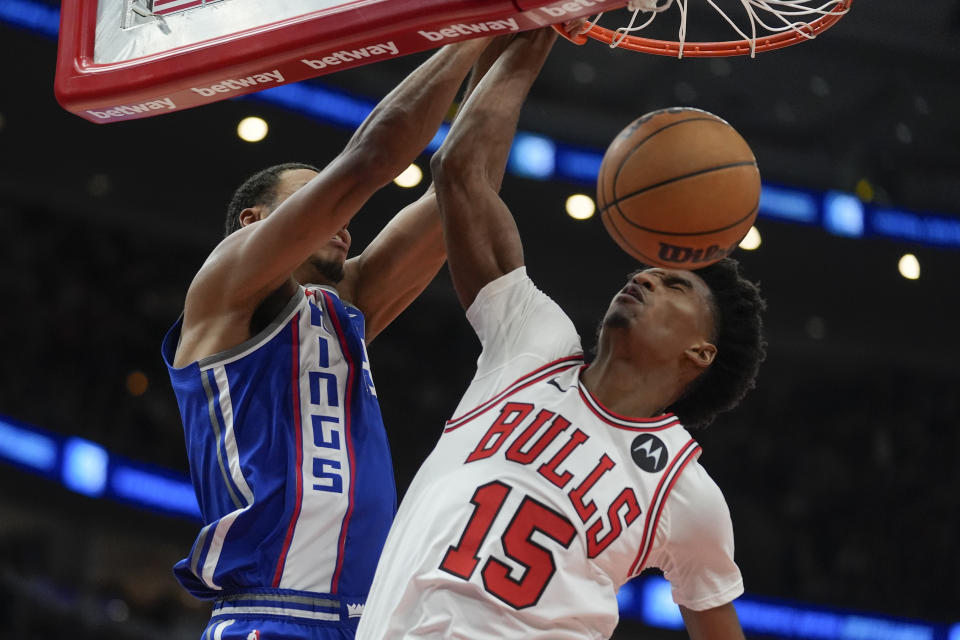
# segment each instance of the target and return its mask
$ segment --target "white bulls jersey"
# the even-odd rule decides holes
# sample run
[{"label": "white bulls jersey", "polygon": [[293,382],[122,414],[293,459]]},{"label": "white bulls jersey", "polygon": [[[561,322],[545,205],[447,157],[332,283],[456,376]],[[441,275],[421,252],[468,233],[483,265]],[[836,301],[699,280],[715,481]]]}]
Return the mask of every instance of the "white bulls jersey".
[{"label": "white bulls jersey", "polygon": [[485,286],[467,313],[483,345],[476,376],[436,446],[409,487],[389,535],[358,632],[358,638],[570,639],[610,637],[618,621],[617,588],[647,567],[660,567],[672,584],[675,601],[700,611],[727,603],[743,593],[741,575],[733,560],[732,524],[721,492],[697,461],[701,449],[672,414],[644,420],[611,414],[594,398],[579,379],[583,366],[579,339],[572,324],[555,303],[536,288],[521,268]]}]

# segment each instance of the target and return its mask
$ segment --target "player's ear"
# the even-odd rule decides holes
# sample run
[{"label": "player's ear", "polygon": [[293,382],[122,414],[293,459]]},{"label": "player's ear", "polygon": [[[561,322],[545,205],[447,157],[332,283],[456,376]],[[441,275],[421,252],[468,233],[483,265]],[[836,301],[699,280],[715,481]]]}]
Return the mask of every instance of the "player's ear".
[{"label": "player's ear", "polygon": [[239,215],[240,226],[243,227],[247,226],[253,222],[261,220],[265,217],[265,208],[261,205],[256,205],[256,206],[243,209]]},{"label": "player's ear", "polygon": [[709,342],[703,342],[692,345],[684,353],[688,360],[697,367],[703,369],[707,368],[715,359],[717,352],[716,346]]}]

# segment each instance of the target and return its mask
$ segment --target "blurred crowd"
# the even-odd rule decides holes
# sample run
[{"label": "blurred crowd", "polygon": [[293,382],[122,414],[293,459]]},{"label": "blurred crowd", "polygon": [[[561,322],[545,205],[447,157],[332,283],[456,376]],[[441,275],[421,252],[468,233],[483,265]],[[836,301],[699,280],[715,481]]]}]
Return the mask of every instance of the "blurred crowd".
[{"label": "blurred crowd", "polygon": [[722,419],[700,438],[706,451],[702,461],[724,490],[734,518],[738,561],[744,573],[747,589],[753,593],[801,599],[818,604],[944,621],[960,621],[960,587],[953,578],[960,569],[954,547],[960,531],[960,469],[954,461],[960,446],[960,377],[896,369],[862,370],[823,365],[791,371],[792,384],[782,387],[761,372],[760,388],[741,409]]},{"label": "blurred crowd", "polygon": [[[757,389],[742,407],[697,436],[704,447],[702,463],[724,490],[733,515],[738,559],[750,593],[937,621],[960,621],[958,534],[960,470],[953,459],[960,448],[960,372],[916,370],[896,361],[880,366],[806,358],[796,362],[774,340]],[[0,239],[2,318],[0,372],[0,414],[61,433],[81,435],[127,457],[187,471],[179,415],[159,353],[162,335],[180,313],[186,288],[209,248],[190,247],[41,210],[8,206],[0,210],[5,227]],[[20,488],[0,499],[0,626],[23,638],[194,637],[207,610],[179,592],[169,566],[188,551],[195,525],[117,505],[98,507],[55,486],[38,487],[37,500],[29,500],[31,480],[20,471],[4,470],[1,477]],[[403,491],[470,378],[478,346],[441,276],[419,301],[371,346],[373,370],[391,440],[399,487]],[[439,353],[412,347],[424,344],[443,345]]]}]

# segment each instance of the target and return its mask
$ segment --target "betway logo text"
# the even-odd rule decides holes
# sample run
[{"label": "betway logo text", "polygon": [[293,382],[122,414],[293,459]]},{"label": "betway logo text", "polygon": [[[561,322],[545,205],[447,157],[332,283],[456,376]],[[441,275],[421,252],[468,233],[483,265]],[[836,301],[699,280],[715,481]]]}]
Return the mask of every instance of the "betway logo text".
[{"label": "betway logo text", "polygon": [[254,87],[261,84],[273,83],[280,84],[284,82],[284,78],[278,69],[273,71],[266,72],[249,76],[244,78],[227,79],[206,87],[195,87],[191,88],[192,91],[206,97],[212,96],[218,93],[226,93],[250,87]]},{"label": "betway logo text", "polygon": [[568,0],[570,1],[555,4],[555,5],[541,8],[540,11],[552,18],[556,18],[580,12],[585,8],[591,8],[603,4],[606,0]]},{"label": "betway logo text", "polygon": [[501,20],[497,20],[479,23],[459,23],[442,28],[437,31],[430,31],[420,30],[418,33],[426,39],[432,42],[440,41],[446,39],[506,30],[513,31],[518,31],[518,24],[514,18],[508,18]]},{"label": "betway logo text", "polygon": [[336,51],[319,59],[301,59],[301,62],[315,70],[323,69],[328,66],[333,66],[357,61],[365,58],[376,57],[387,55],[394,56],[398,54],[398,48],[393,41],[386,42],[356,49]]},{"label": "betway logo text", "polygon": [[87,110],[87,113],[99,119],[106,119],[141,114],[156,110],[171,110],[176,109],[176,105],[171,98],[163,98],[158,100],[148,101],[138,104],[117,106],[103,111]]}]

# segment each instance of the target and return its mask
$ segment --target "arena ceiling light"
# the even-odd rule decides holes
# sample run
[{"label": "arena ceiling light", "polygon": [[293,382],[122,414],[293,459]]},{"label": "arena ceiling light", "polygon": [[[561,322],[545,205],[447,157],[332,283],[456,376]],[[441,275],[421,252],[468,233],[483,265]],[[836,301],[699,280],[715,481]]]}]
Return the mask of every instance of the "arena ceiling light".
[{"label": "arena ceiling light", "polygon": [[899,273],[905,278],[911,280],[915,280],[919,279],[921,273],[920,264],[918,260],[914,254],[909,253],[905,254],[899,259],[898,266]]},{"label": "arena ceiling light", "polygon": [[237,127],[237,135],[244,141],[253,143],[261,141],[267,136],[269,129],[268,123],[264,119],[254,116],[242,118]]},{"label": "arena ceiling light", "polygon": [[392,181],[398,186],[405,188],[411,188],[419,185],[423,177],[423,173],[417,164],[411,164]]},{"label": "arena ceiling light", "polygon": [[739,248],[746,250],[755,250],[759,248],[762,242],[761,235],[756,227],[757,226],[752,226],[739,244]]},{"label": "arena ceiling light", "polygon": [[567,198],[565,205],[566,212],[572,218],[578,220],[585,220],[591,218],[597,209],[593,199],[589,196],[584,194],[573,194]]}]

